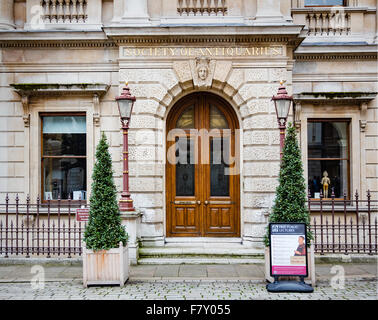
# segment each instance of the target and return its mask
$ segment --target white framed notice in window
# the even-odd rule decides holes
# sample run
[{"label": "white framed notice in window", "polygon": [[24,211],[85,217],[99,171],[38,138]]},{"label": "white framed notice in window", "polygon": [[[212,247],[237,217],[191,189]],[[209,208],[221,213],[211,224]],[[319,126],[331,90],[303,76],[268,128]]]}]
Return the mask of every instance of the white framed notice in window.
[{"label": "white framed notice in window", "polygon": [[52,192],[45,192],[45,200],[52,200],[53,199]]},{"label": "white framed notice in window", "polygon": [[86,191],[85,191],[79,190],[81,191],[73,191],[73,200],[86,200]]}]

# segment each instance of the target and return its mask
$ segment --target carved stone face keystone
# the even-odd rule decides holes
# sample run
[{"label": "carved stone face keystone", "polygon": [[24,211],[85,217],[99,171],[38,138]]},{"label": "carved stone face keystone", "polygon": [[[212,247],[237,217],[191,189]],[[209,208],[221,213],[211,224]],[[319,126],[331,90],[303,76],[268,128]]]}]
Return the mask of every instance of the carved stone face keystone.
[{"label": "carved stone face keystone", "polygon": [[208,67],[203,65],[201,66],[199,66],[198,71],[198,77],[202,80],[206,80],[206,79],[208,75]]}]

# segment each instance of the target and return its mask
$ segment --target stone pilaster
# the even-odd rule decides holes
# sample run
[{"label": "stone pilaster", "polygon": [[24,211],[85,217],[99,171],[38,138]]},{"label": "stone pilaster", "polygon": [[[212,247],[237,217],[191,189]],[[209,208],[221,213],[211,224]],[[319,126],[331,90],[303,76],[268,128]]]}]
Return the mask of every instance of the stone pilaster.
[{"label": "stone pilaster", "polygon": [[138,24],[150,24],[150,19],[148,12],[147,0],[124,0],[123,5],[123,9],[122,24],[133,25]]},{"label": "stone pilaster", "polygon": [[0,30],[4,30],[13,29],[15,28],[14,21],[14,0],[1,0],[0,3]]},{"label": "stone pilaster", "polygon": [[284,21],[284,19],[283,15],[281,11],[281,7],[280,0],[257,0],[256,22],[255,24],[270,22],[270,23]]}]

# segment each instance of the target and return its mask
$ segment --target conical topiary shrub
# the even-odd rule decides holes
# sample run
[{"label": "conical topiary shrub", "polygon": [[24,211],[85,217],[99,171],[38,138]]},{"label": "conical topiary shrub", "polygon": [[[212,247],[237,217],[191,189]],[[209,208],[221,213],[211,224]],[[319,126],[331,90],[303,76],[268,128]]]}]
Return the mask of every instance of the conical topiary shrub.
[{"label": "conical topiary shrub", "polygon": [[113,179],[112,162],[106,137],[102,132],[102,136],[96,150],[96,161],[93,172],[92,178],[93,180],[90,199],[90,212],[88,225],[86,227],[83,239],[87,248],[95,251],[100,250],[108,250],[112,248],[118,248],[121,241],[125,247],[128,237],[125,228],[121,224],[121,220],[116,195],[117,191]]},{"label": "conical topiary shrub", "polygon": [[[310,246],[312,235],[309,229],[310,219],[309,213],[306,204],[307,197],[305,181],[303,174],[303,168],[301,158],[301,152],[297,141],[295,129],[290,122],[289,124],[284,144],[283,155],[279,175],[279,184],[276,190],[276,196],[272,210],[269,216],[269,222],[299,222],[306,223],[307,227],[307,238],[306,240],[307,246]],[[267,232],[264,237],[264,242],[266,246],[269,246],[269,230],[267,227]]]}]

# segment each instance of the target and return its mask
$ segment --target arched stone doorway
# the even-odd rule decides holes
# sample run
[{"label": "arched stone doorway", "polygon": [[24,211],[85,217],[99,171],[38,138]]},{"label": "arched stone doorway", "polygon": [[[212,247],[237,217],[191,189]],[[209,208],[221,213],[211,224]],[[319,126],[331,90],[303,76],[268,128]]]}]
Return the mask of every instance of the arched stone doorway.
[{"label": "arched stone doorway", "polygon": [[166,219],[167,237],[240,237],[240,186],[239,163],[239,144],[237,131],[239,126],[237,117],[232,107],[222,98],[212,93],[199,92],[190,94],[177,102],[168,114],[166,126],[167,132],[166,139],[167,153],[166,176]]}]

